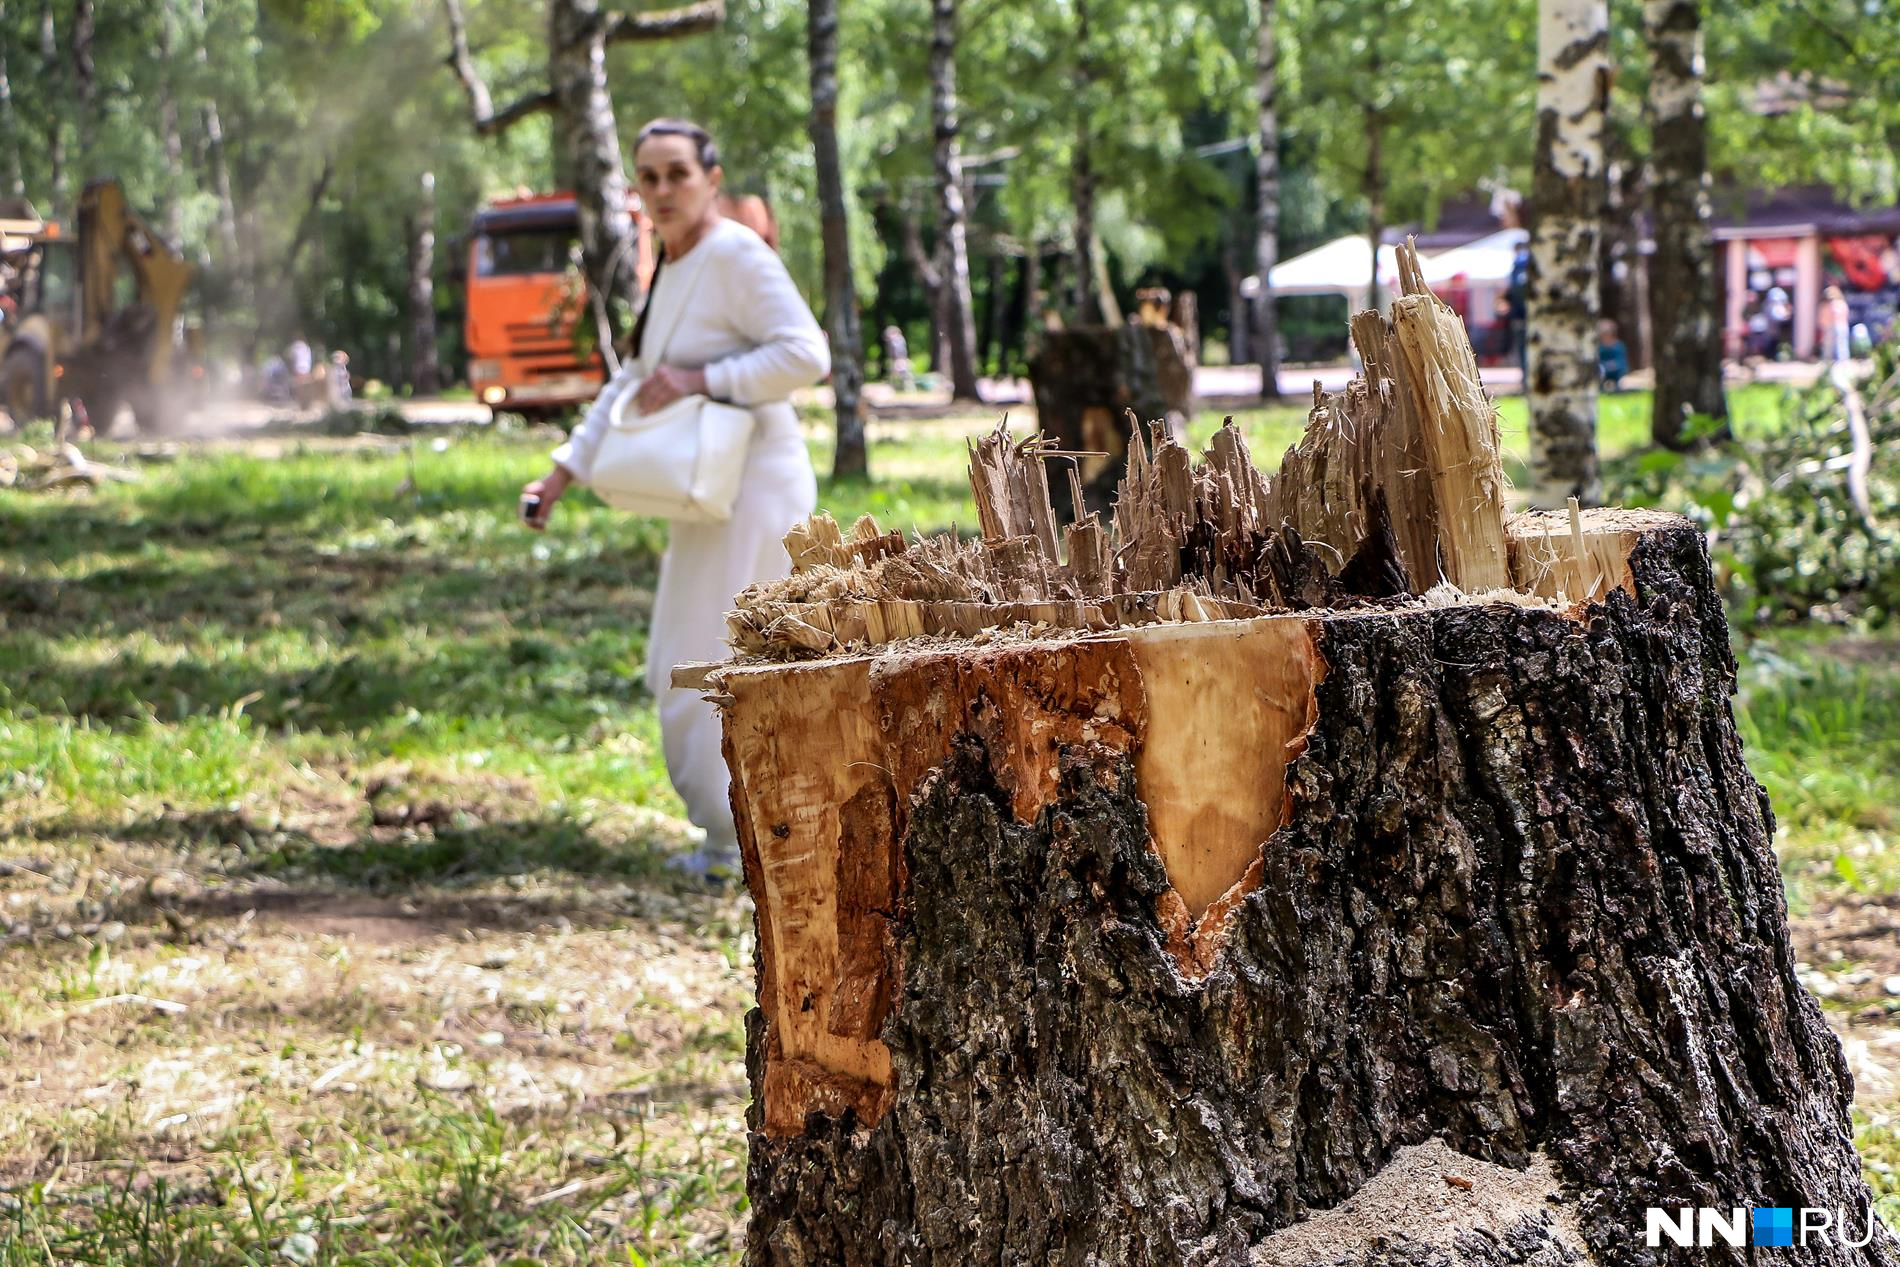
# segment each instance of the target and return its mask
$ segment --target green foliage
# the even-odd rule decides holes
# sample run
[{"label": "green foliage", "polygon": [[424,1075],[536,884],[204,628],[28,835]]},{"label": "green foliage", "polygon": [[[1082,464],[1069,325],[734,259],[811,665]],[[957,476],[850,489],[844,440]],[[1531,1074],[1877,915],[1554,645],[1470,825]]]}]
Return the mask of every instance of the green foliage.
[{"label": "green foliage", "polygon": [[1788,396],[1779,433],[1747,443],[1689,454],[1646,450],[1605,463],[1606,498],[1613,504],[1654,506],[1687,514],[1710,531],[1717,572],[1737,619],[1758,625],[1808,621],[1882,625],[1900,611],[1900,541],[1888,516],[1900,500],[1900,475],[1891,458],[1892,448],[1871,466],[1869,494],[1877,518],[1870,526],[1852,503],[1841,458],[1849,445],[1838,392],[1824,384]]}]

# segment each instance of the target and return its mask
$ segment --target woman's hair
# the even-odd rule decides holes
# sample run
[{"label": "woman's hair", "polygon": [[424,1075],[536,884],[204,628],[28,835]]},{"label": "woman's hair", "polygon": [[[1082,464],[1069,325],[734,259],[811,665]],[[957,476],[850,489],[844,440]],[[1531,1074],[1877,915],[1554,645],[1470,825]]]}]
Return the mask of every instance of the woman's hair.
[{"label": "woman's hair", "polygon": [[693,141],[697,159],[702,169],[709,171],[719,165],[718,149],[710,133],[699,125],[686,120],[671,118],[660,118],[649,122],[638,133],[635,144],[635,152],[648,139],[655,136],[681,136]]}]

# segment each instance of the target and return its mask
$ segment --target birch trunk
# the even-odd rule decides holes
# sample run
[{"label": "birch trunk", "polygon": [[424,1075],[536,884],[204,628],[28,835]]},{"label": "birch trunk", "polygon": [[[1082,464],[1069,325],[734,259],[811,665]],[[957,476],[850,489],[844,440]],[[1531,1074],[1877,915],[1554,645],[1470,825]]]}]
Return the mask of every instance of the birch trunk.
[{"label": "birch trunk", "polygon": [[576,194],[584,269],[594,293],[608,298],[609,323],[616,341],[626,332],[627,317],[639,300],[635,228],[629,205],[629,186],[623,162],[606,69],[604,19],[596,0],[549,0],[549,83],[554,105],[554,147]]},{"label": "birch trunk", "polygon": [[837,136],[838,80],[838,0],[810,0],[808,15],[808,47],[811,105],[809,130],[814,152],[820,210],[825,282],[825,324],[832,355],[832,376],[837,428],[833,477],[866,476],[868,465],[860,396],[863,379],[863,352],[850,251],[847,201]]},{"label": "birch trunk", "polygon": [[1651,202],[1655,248],[1650,302],[1654,328],[1655,389],[1653,398],[1652,437],[1656,445],[1683,448],[1685,424],[1692,413],[1726,421],[1727,411],[1722,376],[1722,333],[1718,316],[1717,274],[1712,236],[1705,118],[1701,90],[1703,62],[1699,0],[1645,0],[1644,25],[1650,68],[1646,106],[1651,126]]},{"label": "birch trunk", "polygon": [[1256,162],[1256,210],[1255,269],[1258,286],[1254,311],[1255,355],[1261,368],[1261,396],[1268,400],[1279,400],[1277,314],[1268,277],[1277,260],[1277,242],[1279,189],[1277,107],[1277,40],[1275,26],[1275,0],[1259,0],[1257,38],[1258,155]]},{"label": "birch trunk", "polygon": [[437,332],[433,292],[435,241],[434,227],[436,214],[435,178],[432,172],[425,172],[420,179],[421,195],[410,237],[409,274],[407,298],[409,311],[410,353],[407,378],[416,393],[429,394],[438,390],[440,378],[437,349]]},{"label": "birch trunk", "polygon": [[954,399],[978,402],[974,320],[967,243],[967,218],[963,192],[955,73],[956,31],[956,0],[932,0],[933,26],[930,53],[931,100],[934,135],[934,156],[938,201],[939,248],[942,261],[941,315],[945,324],[950,354],[948,367]]},{"label": "birch trunk", "polygon": [[1078,325],[1096,325],[1101,319],[1095,288],[1094,257],[1095,249],[1094,206],[1096,186],[1089,125],[1090,101],[1096,70],[1090,47],[1090,0],[1076,0],[1077,46],[1079,50],[1077,97],[1079,105],[1072,161],[1071,188],[1074,215],[1073,234],[1075,269],[1073,289],[1075,320]]},{"label": "birch trunk", "polygon": [[1528,301],[1528,361],[1534,503],[1557,506],[1572,495],[1589,504],[1601,498],[1595,435],[1598,386],[1596,327],[1599,313],[1597,257],[1605,192],[1604,137],[1609,76],[1607,0],[1540,0],[1538,128],[1532,191],[1532,271]]},{"label": "birch trunk", "polygon": [[[0,165],[0,179],[5,179],[5,192],[14,197],[24,197],[25,192],[19,139],[4,46],[0,46]],[[0,27],[5,24],[5,5],[0,1]]]}]

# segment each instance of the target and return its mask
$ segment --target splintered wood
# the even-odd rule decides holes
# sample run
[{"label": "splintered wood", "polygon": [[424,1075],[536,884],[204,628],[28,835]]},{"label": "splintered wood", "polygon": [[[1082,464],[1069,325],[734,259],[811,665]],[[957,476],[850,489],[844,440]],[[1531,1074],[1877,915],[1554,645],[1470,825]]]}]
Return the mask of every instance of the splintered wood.
[{"label": "splintered wood", "polygon": [[[1565,552],[1517,545],[1506,517],[1497,419],[1460,319],[1427,290],[1410,244],[1400,249],[1401,291],[1387,315],[1363,311],[1351,323],[1366,368],[1340,393],[1316,392],[1304,435],[1271,477],[1259,470],[1231,418],[1198,461],[1162,427],[1134,429],[1111,523],[1092,513],[1063,526],[1052,509],[1051,478],[1065,482],[1072,505],[1081,505],[1078,453],[1056,451],[1047,440],[1013,441],[1003,426],[971,445],[969,468],[979,536],[905,540],[864,517],[846,534],[822,512],[786,536],[793,576],[746,590],[728,619],[731,642],[741,655],[793,660],[908,638],[972,638],[987,630],[1088,633],[1145,625],[1247,617],[1273,612],[1401,600],[1448,587],[1471,596],[1507,589],[1576,602],[1603,594],[1588,583],[1618,571],[1608,560],[1587,577],[1564,560],[1588,555],[1579,523]],[[1519,575],[1527,568],[1542,579],[1527,585]]]}]

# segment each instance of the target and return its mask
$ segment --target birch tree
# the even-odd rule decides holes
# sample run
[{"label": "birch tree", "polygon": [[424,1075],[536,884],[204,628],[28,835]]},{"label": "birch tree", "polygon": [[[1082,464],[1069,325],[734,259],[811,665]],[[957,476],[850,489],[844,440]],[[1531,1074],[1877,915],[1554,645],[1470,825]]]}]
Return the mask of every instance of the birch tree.
[{"label": "birch tree", "polygon": [[575,189],[584,270],[595,293],[621,302],[606,305],[616,339],[638,297],[637,254],[629,194],[606,65],[606,49],[614,43],[670,40],[714,29],[724,18],[723,0],[704,0],[676,9],[637,14],[604,11],[597,0],[547,0],[547,84],[497,111],[471,51],[461,0],[444,0],[451,36],[450,63],[465,88],[475,128],[484,138],[499,135],[527,118],[547,113],[553,120],[554,150],[562,182]]},{"label": "birch tree", "polygon": [[1653,443],[1670,448],[1684,447],[1686,420],[1694,413],[1725,421],[1727,414],[1722,374],[1722,333],[1718,316],[1717,276],[1712,235],[1706,126],[1702,95],[1703,62],[1700,0],[1645,0],[1644,31],[1650,66],[1646,104],[1651,129],[1650,192],[1655,251],[1651,261],[1650,295],[1655,377],[1651,425]]},{"label": "birch tree", "polygon": [[808,53],[811,103],[808,127],[815,161],[824,253],[825,323],[832,356],[832,381],[837,422],[833,477],[864,476],[868,469],[860,396],[863,381],[862,344],[851,260],[847,202],[837,134],[838,78],[838,0],[809,0]]},{"label": "birch tree", "polygon": [[1596,323],[1599,315],[1598,250],[1605,197],[1604,137],[1609,79],[1608,0],[1540,0],[1536,150],[1532,186],[1532,267],[1528,298],[1528,355],[1532,469],[1540,487],[1533,496],[1560,503],[1569,496],[1593,503],[1601,496],[1595,436],[1597,401]]},{"label": "birch tree", "polygon": [[957,0],[932,0],[932,34],[929,70],[940,256],[939,319],[946,332],[950,355],[948,365],[954,398],[978,402],[974,320],[967,239],[967,226],[960,147],[956,76]]},{"label": "birch tree", "polygon": [[1269,277],[1278,257],[1279,180],[1277,100],[1278,88],[1278,46],[1275,25],[1276,0],[1258,0],[1256,74],[1257,126],[1255,270],[1257,285],[1254,313],[1254,336],[1261,375],[1261,397],[1276,401],[1280,396],[1277,378],[1279,363],[1277,318]]}]

